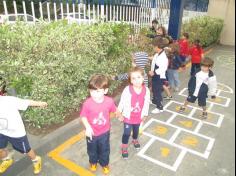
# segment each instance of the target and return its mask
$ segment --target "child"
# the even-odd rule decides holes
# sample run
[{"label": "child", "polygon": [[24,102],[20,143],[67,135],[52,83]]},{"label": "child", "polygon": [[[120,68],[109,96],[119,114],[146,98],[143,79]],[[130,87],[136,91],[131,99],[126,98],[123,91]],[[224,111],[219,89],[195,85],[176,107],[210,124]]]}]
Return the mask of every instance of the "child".
[{"label": "child", "polygon": [[178,91],[179,91],[180,84],[179,75],[178,69],[182,66],[183,63],[179,55],[179,48],[178,44],[171,44],[169,47],[169,56],[168,54],[169,62],[169,66],[167,72],[168,77],[170,86],[171,88],[172,89],[177,92]]},{"label": "child", "polygon": [[[144,71],[145,73],[145,67],[147,66],[149,62],[149,58],[147,53],[143,51],[140,50],[139,52],[135,52],[132,56],[132,67],[137,67],[135,66],[142,68]],[[114,78],[116,80],[128,80],[129,76],[128,73],[124,73],[119,75]],[[148,74],[147,76],[146,72],[144,78],[145,78],[144,82],[147,87],[148,87]]]},{"label": "child", "polygon": [[[40,173],[42,164],[41,157],[37,156],[30,146],[28,140],[22,118],[19,112],[21,110],[25,111],[29,106],[40,107],[44,107],[48,106],[46,102],[42,102],[30,100],[25,100],[18,98],[10,96],[4,96],[6,92],[5,90],[6,84],[5,86],[5,81],[2,81],[2,84],[0,92],[2,92],[2,95],[0,95],[0,159],[3,161],[0,165],[0,174],[5,172],[13,163],[13,160],[9,154],[6,148],[9,142],[15,150],[23,154],[27,154],[33,163],[34,169],[34,174]],[[3,78],[0,79],[3,80]]]},{"label": "child", "polygon": [[[180,56],[182,60],[183,63],[187,62],[186,61],[186,59],[189,55],[189,34],[187,33],[183,33],[183,37],[178,41],[180,49]],[[184,65],[183,67],[185,67]]]},{"label": "child", "polygon": [[87,152],[89,157],[90,167],[91,171],[95,172],[97,169],[97,165],[98,163],[102,166],[104,174],[108,174],[110,171],[109,166],[110,144],[110,113],[116,112],[116,106],[112,98],[105,96],[108,92],[109,85],[109,81],[107,77],[101,74],[97,74],[92,76],[89,82],[88,89],[89,87],[90,96],[84,103],[80,115],[82,117],[82,121],[86,129]]},{"label": "child", "polygon": [[200,40],[195,40],[193,47],[190,50],[191,61],[192,63],[191,71],[190,75],[193,76],[196,72],[200,70],[200,64],[203,57],[204,57],[203,50],[200,44]]},{"label": "child", "polygon": [[142,68],[136,67],[132,69],[131,70],[129,74],[129,81],[130,85],[125,88],[121,96],[121,99],[118,108],[121,113],[122,111],[122,114],[124,118],[124,131],[122,139],[122,157],[125,159],[129,158],[128,157],[128,144],[129,138],[131,134],[131,131],[133,131],[133,139],[132,144],[133,142],[135,149],[140,149],[140,145],[138,141],[138,138],[140,125],[148,115],[150,99],[150,92],[148,88],[144,85],[144,72]]},{"label": "child", "polygon": [[214,99],[216,98],[216,92],[217,84],[216,77],[212,71],[211,70],[212,66],[213,67],[214,62],[213,60],[209,58],[205,58],[201,63],[201,70],[198,72],[197,72],[195,76],[191,77],[190,82],[189,80],[188,87],[189,95],[183,106],[180,107],[180,111],[181,113],[185,111],[189,102],[192,103],[194,103],[198,98],[198,103],[201,108],[202,106],[203,111],[202,116],[202,120],[207,119],[206,103],[206,99],[209,91],[209,94],[213,100]]},{"label": "child", "polygon": [[164,83],[164,82],[166,79],[166,73],[168,66],[168,59],[164,50],[165,46],[166,48],[166,43],[165,39],[161,37],[158,37],[153,40],[153,42],[154,48],[157,53],[154,57],[152,61],[151,71],[149,73],[152,78],[152,85],[153,97],[153,101],[151,102],[156,105],[156,109],[153,110],[152,113],[155,114],[162,112],[163,112],[162,97],[162,91]]}]

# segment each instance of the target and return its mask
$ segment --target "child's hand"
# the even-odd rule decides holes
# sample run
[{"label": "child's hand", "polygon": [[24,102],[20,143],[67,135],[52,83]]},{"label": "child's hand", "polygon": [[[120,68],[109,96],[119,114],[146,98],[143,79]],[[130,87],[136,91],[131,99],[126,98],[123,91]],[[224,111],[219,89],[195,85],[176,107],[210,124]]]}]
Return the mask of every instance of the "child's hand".
[{"label": "child's hand", "polygon": [[145,122],[147,120],[148,116],[144,116],[142,119],[142,122]]},{"label": "child's hand", "polygon": [[39,102],[39,107],[46,108],[48,105],[46,102]]},{"label": "child's hand", "polygon": [[124,121],[124,117],[122,115],[118,117],[119,121],[122,122]]},{"label": "child's hand", "polygon": [[87,127],[86,130],[85,135],[90,138],[91,141],[92,139],[92,135],[93,137],[94,133],[91,127]]},{"label": "child's hand", "polygon": [[152,76],[154,76],[154,72],[153,71],[149,71],[149,75]]}]

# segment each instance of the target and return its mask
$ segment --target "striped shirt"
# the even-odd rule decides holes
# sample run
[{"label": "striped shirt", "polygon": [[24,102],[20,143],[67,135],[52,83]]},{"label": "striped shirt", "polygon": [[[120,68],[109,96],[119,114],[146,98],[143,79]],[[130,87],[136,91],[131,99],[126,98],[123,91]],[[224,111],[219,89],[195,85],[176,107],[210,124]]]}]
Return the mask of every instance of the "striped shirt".
[{"label": "striped shirt", "polygon": [[[145,71],[145,68],[149,61],[148,56],[149,55],[145,52],[137,52],[133,54],[134,58],[133,58],[136,65],[136,66],[141,68]],[[118,75],[118,80],[127,80],[128,78],[128,73],[126,73]],[[146,73],[145,72],[144,80],[145,85],[148,87],[148,77]]]},{"label": "striped shirt", "polygon": [[135,62],[137,67],[139,67],[143,69],[145,69],[145,67],[148,63],[149,59],[148,61],[148,54],[145,52],[138,52],[134,53],[134,62]]}]

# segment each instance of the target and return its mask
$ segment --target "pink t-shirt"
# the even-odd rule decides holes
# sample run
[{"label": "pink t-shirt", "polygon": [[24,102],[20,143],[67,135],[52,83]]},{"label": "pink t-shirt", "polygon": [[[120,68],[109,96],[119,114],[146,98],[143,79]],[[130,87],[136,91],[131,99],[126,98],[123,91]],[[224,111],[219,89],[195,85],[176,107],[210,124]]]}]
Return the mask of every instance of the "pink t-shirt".
[{"label": "pink t-shirt", "polygon": [[146,89],[144,85],[140,94],[137,94],[134,90],[133,86],[129,86],[129,88],[131,95],[131,111],[130,118],[125,118],[124,122],[130,124],[139,124],[143,121],[142,120],[141,116],[144,104],[146,92]]},{"label": "pink t-shirt", "polygon": [[91,97],[86,100],[83,105],[82,108],[80,115],[80,117],[83,117],[87,118],[88,122],[91,126],[94,132],[94,136],[99,136],[109,131],[110,129],[110,113],[116,111],[116,106],[112,98],[105,96],[104,101],[101,103],[96,103]]}]

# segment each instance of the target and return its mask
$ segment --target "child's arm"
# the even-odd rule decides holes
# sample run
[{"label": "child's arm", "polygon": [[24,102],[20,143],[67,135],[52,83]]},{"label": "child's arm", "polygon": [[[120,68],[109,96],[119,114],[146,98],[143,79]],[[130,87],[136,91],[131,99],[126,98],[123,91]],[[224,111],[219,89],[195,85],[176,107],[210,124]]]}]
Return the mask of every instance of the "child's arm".
[{"label": "child's arm", "polygon": [[94,135],[93,129],[92,128],[88,122],[87,118],[85,117],[80,118],[82,119],[82,122],[86,129],[86,133],[85,133],[87,137],[91,138],[89,139],[92,140],[92,136]]},{"label": "child's arm", "polygon": [[36,107],[40,107],[44,108],[48,106],[49,105],[45,102],[38,101],[30,100],[29,101],[29,106]]},{"label": "child's arm", "polygon": [[213,100],[214,99],[216,98],[217,87],[217,83],[216,76],[212,76],[214,77],[210,77],[209,82],[209,94]]},{"label": "child's arm", "polygon": [[142,112],[142,119],[144,122],[147,117],[149,112],[150,100],[150,91],[147,87],[146,90],[146,94],[144,102],[144,104]]}]

